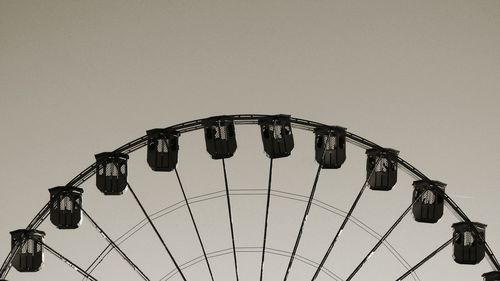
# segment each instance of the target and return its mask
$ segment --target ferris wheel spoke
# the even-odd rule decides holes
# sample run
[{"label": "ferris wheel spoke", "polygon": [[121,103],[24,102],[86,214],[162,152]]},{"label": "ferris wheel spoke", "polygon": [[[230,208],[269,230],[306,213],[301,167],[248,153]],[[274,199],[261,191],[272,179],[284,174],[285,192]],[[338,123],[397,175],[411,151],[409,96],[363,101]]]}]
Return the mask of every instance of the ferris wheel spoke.
[{"label": "ferris wheel spoke", "polygon": [[6,278],[12,266],[11,262],[14,257],[21,248],[22,244],[21,242],[16,242],[16,243],[11,250],[7,256],[3,264],[2,265],[1,270],[2,274],[0,274],[1,279],[2,278]]},{"label": "ferris wheel spoke", "polygon": [[[306,220],[312,205],[327,209],[329,205],[313,198],[321,169],[331,168],[326,164],[319,167],[310,196],[277,191],[271,186],[273,161],[271,157],[268,188],[253,192],[249,189],[229,189],[225,160],[222,160],[224,175],[225,189],[202,196],[188,198],[186,194],[177,170],[175,170],[184,198],[170,208],[148,214],[130,185],[128,186],[146,218],[141,221],[120,237],[112,240],[92,218],[80,207],[82,213],[78,216],[79,220],[83,214],[107,241],[107,245],[92,263],[87,270],[83,270],[68,259],[42,242],[36,249],[41,251],[43,248],[82,274],[84,280],[96,280],[91,274],[96,270],[108,254],[116,250],[145,281],[151,280],[125,255],[119,246],[149,223],[160,240],[175,266],[167,277],[159,280],[166,280],[178,274],[186,281],[183,271],[197,263],[206,263],[210,273],[211,280],[215,281],[210,264],[215,264],[209,259],[224,255],[233,255],[236,277],[236,281],[239,281],[237,253],[254,253],[261,256],[260,267],[260,281],[263,281],[265,258],[271,255],[285,256],[289,261],[284,280],[286,281],[294,260],[296,264],[302,261],[316,271],[311,281],[315,281],[319,272],[323,272],[325,277],[333,277],[328,270],[326,262],[348,222],[358,226],[373,236],[376,244],[346,280],[349,281],[355,277],[381,245],[385,245],[393,255],[404,267],[404,274],[395,281],[401,281],[409,277],[418,278],[416,271],[453,242],[453,238],[447,241],[412,267],[390,244],[387,240],[389,236],[413,207],[417,209],[414,205],[421,197],[415,199],[410,206],[383,236],[382,236],[354,217],[353,213],[367,186],[366,181],[347,214],[333,207],[328,211],[340,215],[346,214],[325,255],[319,264],[308,259],[302,258],[298,251]],[[155,225],[153,220],[182,208],[182,202],[186,205],[203,251],[203,255],[182,264],[177,263]],[[268,227],[269,211],[271,196],[299,201],[307,204],[305,212],[292,252],[286,252],[266,247]],[[220,197],[226,197],[231,231],[232,248],[211,252],[206,251],[191,208],[196,203]],[[264,231],[262,244],[255,247],[236,247],[234,228],[230,198],[234,198],[239,195],[251,196],[256,195],[267,196]],[[236,148],[233,124],[254,124],[263,125],[262,120],[276,120],[277,115],[247,115],[224,115],[195,120],[168,127],[166,131],[174,130],[177,137],[184,133],[207,128],[208,124],[214,129],[214,125],[218,126],[218,140],[226,139],[228,127],[231,142],[228,148],[232,153],[226,154],[211,155],[213,159],[222,159],[219,157],[231,157]],[[492,250],[485,239],[484,227],[476,226],[481,224],[473,223],[459,206],[438,186],[432,186],[428,189],[443,197],[446,204],[457,217],[460,225],[464,226],[465,232],[460,232],[461,235],[471,235],[479,245],[473,249],[478,251],[476,260],[474,252],[466,257],[455,257],[456,263],[479,263],[485,252],[494,272],[486,273],[485,280],[493,280],[489,274],[493,273],[495,279],[500,271],[500,265]],[[6,279],[11,266],[21,272],[31,272],[40,269],[23,266],[25,254],[30,254],[30,250],[23,247],[23,239],[17,241],[13,238],[9,253],[0,268],[0,281]],[[57,206],[50,200],[35,216],[25,229],[15,231],[35,231],[49,216],[53,221],[53,210],[59,214],[69,211],[74,205]],[[334,126],[328,126],[317,122],[295,118],[288,117],[290,127],[313,132],[317,137],[324,127],[331,131]],[[151,138],[149,134],[134,140],[116,149],[112,153],[119,154],[128,160],[128,154],[144,146],[149,146]],[[78,174],[66,187],[78,187],[95,174],[99,175],[99,171],[106,170],[98,168],[99,160]],[[366,150],[385,150],[382,147],[366,139],[349,132],[345,132],[346,141]],[[404,171],[418,181],[430,181],[425,175],[409,163],[398,157],[397,164]],[[116,161],[111,163],[115,166],[110,175],[104,174],[111,181],[120,181],[120,189],[125,187],[124,183],[128,174],[126,165],[124,172],[120,172]],[[151,151],[157,153],[165,153],[161,157],[172,156],[169,146],[166,151],[163,147],[159,150],[155,151],[153,146]],[[320,148],[315,147],[317,158]],[[336,274],[334,280],[342,280]],[[173,151],[177,151],[179,147],[174,147]],[[320,163],[327,160],[316,160]],[[430,206],[434,203],[424,203]],[[455,244],[454,247],[464,246]],[[171,139],[164,139],[166,143]],[[457,230],[454,226],[455,232],[463,230]],[[43,251],[41,261],[43,263]],[[240,267],[242,256],[240,255]],[[54,199],[59,197],[55,194]],[[105,193],[112,193],[101,190]]]},{"label": "ferris wheel spoke", "polygon": [[110,246],[115,249],[126,262],[131,266],[133,270],[139,274],[143,280],[145,280],[149,281],[150,279],[121,249],[115,242],[115,241],[108,236],[108,235],[97,223],[86,211],[85,209],[80,206],[79,207],[82,211],[84,215],[91,223],[96,229],[106,240],[109,244],[104,251],[106,251]]},{"label": "ferris wheel spoke", "polygon": [[412,208],[415,203],[423,196],[424,192],[422,192],[417,198],[413,199],[411,204],[409,206],[403,213],[395,222],[389,229],[379,240],[376,244],[368,253],[360,263],[355,269],[349,276],[346,280],[346,281],[350,281],[359,271],[367,261],[375,252],[382,244],[397,226],[400,224],[402,220],[408,213]]},{"label": "ferris wheel spoke", "polygon": [[290,256],[289,262],[285,273],[284,280],[285,281],[287,280],[289,273],[295,257],[301,238],[307,217],[309,213],[312,203],[316,189],[320,173],[322,169],[321,163],[318,167],[313,185],[311,191],[307,204],[301,224],[295,243],[293,250]]},{"label": "ferris wheel spoke", "polygon": [[134,198],[144,214],[149,223],[152,227],[157,236],[164,247],[167,253],[171,259],[174,264],[176,268],[179,272],[181,276],[184,281],[188,281],[187,280],[179,265],[175,259],[173,255],[166,244],[163,238],[156,227],[152,220],[146,211],[144,207],[135,193],[132,188],[129,182],[127,184]]},{"label": "ferris wheel spoke", "polygon": [[73,268],[79,273],[84,276],[84,277],[93,281],[97,281],[97,279],[95,278],[86,271],[58,252],[49,246],[44,242],[40,241],[44,248],[52,254]]},{"label": "ferris wheel spoke", "polygon": [[199,230],[192,211],[187,197],[180,177],[177,168],[174,169],[174,170],[181,190],[183,195],[184,201],[187,207],[190,216],[197,235],[201,248],[202,249],[204,258],[212,281],[214,281],[214,278],[212,270],[207,255]]},{"label": "ferris wheel spoke", "polygon": [[[111,251],[112,251],[112,246],[109,242],[108,244],[101,252],[92,262],[87,268],[86,271],[91,274]],[[83,281],[86,279],[84,278],[81,280]]]},{"label": "ferris wheel spoke", "polygon": [[[344,229],[352,215],[368,184],[369,180],[374,174],[375,170],[373,169],[370,174],[366,179],[363,184],[357,196],[349,210],[342,223],[336,234],[333,239],[329,247],[322,260],[318,266],[311,280],[312,281],[316,279],[329,256],[333,248]],[[381,161],[380,159],[374,164],[377,165]]]},{"label": "ferris wheel spoke", "polygon": [[420,267],[428,261],[433,257],[444,249],[453,242],[453,238],[451,238],[435,250],[410,269],[398,278],[397,277],[396,281],[400,281],[404,279],[411,274]]},{"label": "ferris wheel spoke", "polygon": [[263,274],[265,257],[265,253],[267,237],[268,220],[269,214],[270,201],[271,193],[272,175],[273,169],[273,158],[270,158],[269,176],[268,183],[266,207],[265,219],[264,230],[263,242],[261,258],[260,271],[260,281],[264,280],[263,279]]},{"label": "ferris wheel spoke", "polygon": [[233,221],[232,214],[231,203],[230,199],[228,181],[227,176],[227,172],[225,163],[225,159],[223,157],[222,162],[223,170],[225,186],[226,196],[228,211],[230,225],[231,235],[232,242],[233,256],[235,271],[236,281],[239,281],[238,267],[236,251],[234,233]]}]

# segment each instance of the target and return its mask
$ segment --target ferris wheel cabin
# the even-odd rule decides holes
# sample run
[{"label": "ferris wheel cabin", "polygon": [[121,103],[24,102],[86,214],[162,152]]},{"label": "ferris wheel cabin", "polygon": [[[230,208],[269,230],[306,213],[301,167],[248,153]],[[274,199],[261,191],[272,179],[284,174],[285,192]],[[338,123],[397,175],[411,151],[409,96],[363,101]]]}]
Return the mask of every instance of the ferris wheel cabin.
[{"label": "ferris wheel cabin", "polygon": [[272,159],[286,157],[290,155],[294,147],[294,140],[291,127],[290,119],[290,115],[277,115],[260,119],[258,123],[259,123],[263,144],[264,150],[268,157]]},{"label": "ferris wheel cabin", "polygon": [[235,133],[234,121],[228,118],[222,117],[213,117],[203,121],[207,153],[208,152],[211,155],[212,159],[223,159],[232,157],[237,149],[237,145]]},{"label": "ferris wheel cabin", "polygon": [[42,266],[44,260],[43,243],[43,238],[46,234],[42,231],[34,230],[28,230],[22,229],[11,232],[11,244],[13,249],[17,243],[22,243],[19,249],[15,255],[12,260],[12,266],[20,272],[36,272],[40,270]]},{"label": "ferris wheel cabin", "polygon": [[165,129],[153,129],[147,131],[148,140],[147,147],[147,161],[149,165],[153,171],[171,171],[175,169],[178,161],[178,155],[179,145],[178,143],[179,133],[176,131]]},{"label": "ferris wheel cabin", "polygon": [[[484,243],[485,235],[485,231],[486,225],[477,222],[473,223],[473,226],[466,222],[460,222],[452,225],[453,230],[454,228],[453,239],[453,245],[454,249],[453,254],[455,262],[459,264],[477,264],[482,261],[485,256],[485,247]],[[481,238],[478,237],[473,229],[474,225]]]},{"label": "ferris wheel cabin", "polygon": [[126,190],[127,184],[127,176],[128,172],[127,165],[127,161],[129,157],[127,154],[111,152],[106,152],[95,155],[97,163],[96,168],[96,184],[98,189],[106,195],[119,195],[123,194]]},{"label": "ferris wheel cabin", "polygon": [[[45,232],[33,229],[22,229],[11,232],[11,265],[20,272],[35,272],[40,270],[44,261],[44,250],[55,253],[50,247],[44,244]],[[44,208],[49,212],[51,222],[59,229],[77,229],[81,224],[83,211],[82,206],[83,189],[68,185],[49,189],[50,201]],[[485,224],[466,221],[453,224],[453,258],[457,264],[479,264],[487,254],[492,257],[485,242]],[[106,195],[121,195],[127,190],[128,163],[129,155],[117,152],[105,152],[96,155],[95,171],[91,168],[85,171],[96,172],[96,184],[99,190]],[[142,144],[147,146],[147,162],[153,171],[171,171],[175,169],[178,161],[179,139],[181,130],[166,129],[147,130],[147,139],[141,138]],[[436,223],[443,217],[446,184],[438,181],[431,181],[426,179],[413,181],[412,210],[415,221],[425,223]],[[287,115],[262,116],[257,120],[259,125],[265,153],[272,159],[290,156],[294,147],[294,140],[291,123],[297,122]],[[218,116],[202,120],[196,127],[204,129],[207,152],[211,155],[212,159],[223,159],[232,157],[237,149],[234,121],[238,123],[237,117],[225,116]],[[345,127],[320,125],[313,127],[315,136],[315,159],[324,169],[339,169],[346,160],[346,144],[347,134]],[[390,191],[397,182],[398,157],[399,151],[393,149],[376,146],[367,150],[366,181],[372,190]],[[500,270],[482,274],[484,281],[500,281]],[[85,213],[95,226],[109,240],[107,236],[93,220]],[[136,196],[137,201],[149,219],[148,215]],[[59,257],[76,269],[66,258]],[[498,263],[494,270],[499,270]],[[402,159],[401,165],[406,164]],[[0,278],[7,278],[3,274]]]},{"label": "ferris wheel cabin", "polygon": [[315,136],[315,158],[318,163],[322,165],[322,168],[329,169],[336,169],[340,168],[346,159],[346,128],[335,126],[330,126],[326,127],[319,127],[314,130]]},{"label": "ferris wheel cabin", "polygon": [[431,182],[424,180],[413,181],[414,192],[413,190],[413,199],[415,202],[412,209],[414,217],[417,222],[428,223],[434,223],[438,222],[443,215],[444,207],[444,199],[442,195],[434,190],[432,190],[432,186],[438,188],[444,191],[447,184],[437,181],[433,181]]},{"label": "ferris wheel cabin", "polygon": [[83,189],[69,186],[60,186],[49,189],[51,203],[50,210],[50,220],[58,229],[76,229],[81,225],[82,217],[82,212],[81,208],[82,204],[82,197]]},{"label": "ferris wheel cabin", "polygon": [[492,271],[494,272],[489,272],[482,275],[482,276],[484,279],[484,281],[500,281],[500,271]]},{"label": "ferris wheel cabin", "polygon": [[371,190],[390,191],[397,181],[397,167],[398,157],[399,151],[389,148],[374,148],[366,150],[367,158],[367,180]]}]

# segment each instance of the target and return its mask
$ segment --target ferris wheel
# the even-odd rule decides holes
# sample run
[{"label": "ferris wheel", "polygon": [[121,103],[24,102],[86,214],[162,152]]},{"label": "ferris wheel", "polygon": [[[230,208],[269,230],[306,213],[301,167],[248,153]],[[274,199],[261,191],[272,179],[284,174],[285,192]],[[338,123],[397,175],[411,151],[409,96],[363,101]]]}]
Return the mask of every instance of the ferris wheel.
[{"label": "ferris wheel", "polygon": [[[447,247],[452,247],[454,262],[461,265],[476,265],[486,258],[493,269],[481,275],[485,281],[500,281],[500,265],[486,239],[486,224],[473,222],[446,192],[446,184],[429,178],[399,155],[399,151],[379,145],[355,134],[340,126],[332,126],[287,115],[268,115],[246,114],[216,116],[187,122],[159,129],[148,130],[145,135],[129,142],[112,151],[95,154],[95,161],[66,184],[49,189],[49,199],[24,229],[11,231],[11,249],[0,269],[0,281],[10,280],[8,276],[12,266],[19,272],[36,275],[41,269],[47,252],[77,271],[75,280],[99,280],[114,279],[99,274],[99,269],[112,254],[119,256],[130,268],[126,280],[181,280],[185,281],[260,280],[356,280],[375,253],[383,252],[400,266],[382,269],[394,280],[420,280],[418,270]],[[202,132],[206,150],[213,162],[218,162],[223,188],[190,196],[190,190],[177,164],[183,152],[179,143],[183,135],[196,131]],[[396,247],[389,242],[389,238],[411,212],[415,224],[428,227],[441,223],[446,208],[458,219],[451,223],[452,230],[447,238],[434,250],[419,253],[419,262],[409,263]],[[229,173],[229,158],[237,158],[237,131],[244,125],[257,126],[265,154],[269,161],[257,164],[266,171],[265,188],[236,188],[231,181],[245,172],[235,175]],[[399,215],[381,232],[375,231],[369,224],[354,215],[365,195],[372,191],[382,195],[392,192],[402,171],[413,179],[411,199]],[[362,180],[354,197],[349,200],[349,208],[342,210],[332,205],[317,192],[321,176],[330,171],[342,171],[348,155],[348,146],[359,148],[366,156]],[[93,177],[103,198],[119,198],[129,192],[143,219],[132,223],[119,235],[113,234],[97,221],[98,211],[84,208],[84,184]],[[133,153],[145,147],[147,164],[154,173],[171,174],[182,195],[182,199],[154,212],[140,198],[149,191],[132,183],[129,166]],[[279,159],[292,158],[297,142],[294,132],[299,130],[313,135],[309,150],[316,167],[305,195],[277,186],[276,165]],[[69,239],[83,223],[91,225],[102,237],[106,244],[88,264],[82,265],[51,243],[51,238],[40,228],[47,219]],[[148,229],[169,262],[161,275],[151,273],[144,265],[154,261],[139,261],[136,251],[127,251],[126,246],[137,234]],[[336,263],[328,263],[336,251],[346,250],[339,245],[355,229],[371,239],[362,238],[368,247],[352,257],[357,260],[346,274],[337,274]],[[174,245],[165,238],[175,232],[175,227],[166,230],[161,227],[161,219],[168,216],[175,217],[182,210],[188,215],[181,219],[172,219],[172,224],[190,225],[191,235],[176,233],[181,239],[176,243],[196,248],[198,254],[186,251],[173,250]],[[208,236],[218,236],[221,229],[225,229],[229,247],[217,248],[209,246]],[[290,237],[283,248],[270,245],[271,231],[281,231]],[[305,242],[304,234],[313,218],[312,210],[320,210],[322,214],[315,229]],[[259,244],[243,243],[238,235],[238,226],[246,226],[244,231],[250,237],[258,238]],[[253,215],[253,219],[242,219],[234,211],[245,204]],[[279,201],[282,217],[271,220],[273,205]],[[308,247],[314,241],[314,258],[299,251],[300,247]],[[195,210],[199,205],[207,203],[206,213],[212,212],[224,215],[201,214]],[[338,217],[338,223],[333,225],[331,217]],[[309,270],[294,270],[298,265]],[[295,211],[289,213],[288,206],[294,206]],[[301,165],[302,158],[293,165]],[[154,260],[163,265],[165,260]],[[315,240],[320,235],[327,238]]]}]

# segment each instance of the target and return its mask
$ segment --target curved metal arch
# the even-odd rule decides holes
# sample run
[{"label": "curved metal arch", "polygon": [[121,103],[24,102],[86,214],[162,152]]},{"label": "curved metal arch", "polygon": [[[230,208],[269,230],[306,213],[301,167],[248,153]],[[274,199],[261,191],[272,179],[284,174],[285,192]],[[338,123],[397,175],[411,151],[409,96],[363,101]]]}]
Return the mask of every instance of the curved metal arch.
[{"label": "curved metal arch", "polygon": [[[203,121],[211,118],[215,118],[219,117],[233,120],[235,124],[257,124],[259,119],[266,117],[275,116],[273,115],[251,114],[242,114],[238,115],[226,115],[216,116],[195,120],[174,125],[167,128],[176,130],[182,133],[198,130],[203,128]],[[484,243],[487,256],[494,270],[500,270],[500,264],[486,241],[479,235],[479,231],[465,213],[452,198],[447,195],[446,192],[435,186],[431,185],[431,189],[443,196],[444,200],[463,221],[469,224],[477,237]],[[415,179],[422,180],[431,181],[427,176],[401,157],[398,157],[398,165],[407,173]],[[381,146],[369,140],[347,131],[346,134],[347,141],[361,148],[382,148]],[[113,151],[128,154],[145,146],[148,138],[146,135],[125,144]],[[291,123],[294,128],[311,131],[318,127],[327,125],[318,122],[292,117],[290,117]],[[67,185],[75,186],[79,186],[95,174],[96,161],[70,181]],[[45,219],[49,212],[49,201],[32,220],[25,229],[36,229]],[[11,261],[17,249],[14,246],[0,269],[0,277],[5,278],[11,266]]]},{"label": "curved metal arch", "polygon": [[[259,246],[255,246],[253,247],[236,247],[236,253],[261,253],[263,247]],[[211,259],[222,256],[232,254],[232,248],[223,249],[214,251],[207,253],[209,259]],[[266,247],[265,250],[267,254],[277,255],[278,256],[289,257],[293,253],[278,249]],[[200,256],[193,259],[182,264],[181,267],[183,269],[189,268],[203,261],[203,256]],[[331,279],[338,281],[345,281],[332,271],[324,267],[320,270]],[[310,266],[314,267],[319,265],[319,264],[303,256],[295,255],[298,261]],[[165,275],[158,281],[166,281],[171,279],[179,273],[174,270]]]},{"label": "curved metal arch", "polygon": [[[147,219],[142,219],[116,239],[116,243],[120,245],[128,240],[144,227],[147,226]],[[195,204],[224,197],[225,195],[225,189],[217,191],[195,196],[188,198],[189,204]],[[185,201],[181,200],[157,211],[151,214],[151,219],[156,220],[164,216],[174,212],[180,209],[186,205]],[[308,197],[304,195],[273,189],[270,196],[279,198],[283,198],[296,201],[307,202]],[[313,205],[326,211],[341,217],[345,217],[348,213],[332,205],[317,199],[313,199]],[[355,225],[377,240],[383,236],[355,216],[352,216],[348,219]],[[405,268],[409,270],[411,266],[390,242],[384,240],[383,244],[395,259]],[[231,196],[245,196],[266,195],[266,189],[231,189]],[[98,256],[96,266],[89,272],[92,273],[112,250],[112,248],[108,248]],[[411,274],[414,280],[421,280],[416,273],[412,272]],[[181,265],[182,270],[184,264],[190,263],[189,261]],[[200,257],[192,259],[194,260]]]}]

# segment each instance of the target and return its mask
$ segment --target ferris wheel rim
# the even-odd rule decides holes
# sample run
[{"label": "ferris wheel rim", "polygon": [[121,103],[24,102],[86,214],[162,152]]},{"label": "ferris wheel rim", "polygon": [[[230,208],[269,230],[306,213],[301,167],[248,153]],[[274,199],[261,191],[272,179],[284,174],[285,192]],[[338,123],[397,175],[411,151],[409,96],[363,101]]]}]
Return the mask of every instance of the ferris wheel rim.
[{"label": "ferris wheel rim", "polygon": [[[147,225],[147,219],[142,219],[115,239],[115,244],[120,245],[126,241]],[[184,200],[180,200],[161,209],[150,214],[153,221],[181,209],[187,205]],[[224,189],[221,190],[198,195],[188,198],[189,204],[191,205],[224,197]],[[349,221],[353,223],[359,228],[378,241],[383,235],[379,233],[362,220],[354,216],[350,216]],[[313,205],[337,216],[345,219],[347,212],[321,200],[314,198]],[[307,202],[307,196],[295,193],[289,192],[274,188],[271,195],[278,198],[282,198],[296,201]],[[408,271],[411,267],[404,257],[387,239],[383,244],[397,261]],[[236,189],[232,188],[230,196],[266,195],[266,189],[256,189],[246,188]],[[95,267],[91,268],[90,274],[98,267],[100,262],[104,259],[107,254],[113,250],[111,247],[106,252],[104,257],[97,262]],[[416,281],[420,280],[417,272],[411,272],[412,277]],[[303,256],[297,256],[303,259],[307,259],[315,265],[319,264]],[[332,270],[325,268],[338,278],[343,281],[341,277],[335,275]],[[190,261],[180,264],[182,270],[184,265]],[[203,255],[201,255],[193,259],[203,258]],[[171,272],[177,271],[174,268]],[[244,192],[254,192],[250,194]]]},{"label": "ferris wheel rim", "polygon": [[[220,115],[189,121],[166,127],[166,129],[176,130],[180,134],[202,129],[204,122],[219,118],[229,119],[238,125],[256,125],[260,119],[278,116],[289,116],[291,124],[293,128],[302,130],[311,131],[319,127],[329,127],[329,125],[305,119],[297,118],[286,115],[244,114],[239,114],[235,115]],[[438,194],[442,196],[448,207],[467,224],[484,245],[486,256],[493,270],[500,271],[500,264],[495,255],[489,246],[486,240],[482,238],[477,228],[467,215],[451,197],[443,190],[432,184],[432,180],[411,164],[398,155],[397,160],[398,167],[401,167],[404,172],[415,179],[427,181],[431,184],[430,189]],[[346,140],[350,143],[358,147],[365,149],[385,149],[385,148],[367,139],[346,130]],[[122,153],[126,155],[145,146],[149,137],[146,135],[133,140],[112,151],[115,153]],[[95,174],[96,166],[99,162],[97,161],[93,163],[68,182],[67,186],[73,186],[78,187]],[[40,224],[47,218],[48,215],[50,200],[33,218],[25,229],[30,230],[37,229]],[[13,247],[0,268],[0,278],[5,278],[10,270],[12,257],[20,249],[17,247]]]}]

